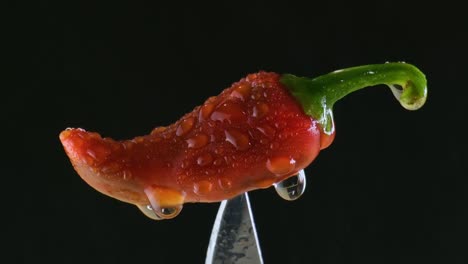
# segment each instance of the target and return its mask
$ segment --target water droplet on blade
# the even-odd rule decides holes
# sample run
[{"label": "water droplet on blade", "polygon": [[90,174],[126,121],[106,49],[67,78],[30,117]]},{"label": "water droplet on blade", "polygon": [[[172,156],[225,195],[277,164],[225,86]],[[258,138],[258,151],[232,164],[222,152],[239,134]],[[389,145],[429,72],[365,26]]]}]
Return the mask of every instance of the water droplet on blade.
[{"label": "water droplet on blade", "polygon": [[304,170],[300,170],[298,174],[293,176],[278,183],[274,185],[276,191],[280,197],[286,200],[291,201],[298,199],[304,192],[305,191],[306,183],[306,179]]}]

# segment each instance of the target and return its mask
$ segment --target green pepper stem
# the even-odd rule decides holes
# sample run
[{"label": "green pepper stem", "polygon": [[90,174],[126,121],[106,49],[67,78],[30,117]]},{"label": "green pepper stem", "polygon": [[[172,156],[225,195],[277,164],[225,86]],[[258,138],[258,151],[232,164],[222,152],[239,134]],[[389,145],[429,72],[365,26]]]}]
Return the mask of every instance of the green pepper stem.
[{"label": "green pepper stem", "polygon": [[414,110],[418,109],[425,103],[427,96],[426,78],[422,72],[413,65],[401,62],[395,63],[376,64],[354,67],[336,71],[314,78],[299,77],[289,74],[282,75],[281,82],[289,89],[292,94],[301,104],[306,114],[317,120],[321,125],[326,134],[332,134],[334,131],[332,108],[335,102],[352,92],[370,86],[384,84],[390,87],[393,93],[402,106],[409,110]]}]

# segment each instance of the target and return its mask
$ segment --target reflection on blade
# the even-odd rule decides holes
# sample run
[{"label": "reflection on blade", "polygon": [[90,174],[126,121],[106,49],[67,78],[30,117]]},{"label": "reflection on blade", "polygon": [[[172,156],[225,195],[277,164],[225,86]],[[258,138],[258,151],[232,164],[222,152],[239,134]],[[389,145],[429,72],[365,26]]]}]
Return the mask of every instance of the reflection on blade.
[{"label": "reflection on blade", "polygon": [[221,203],[212,231],[205,264],[263,264],[261,253],[249,200],[247,193]]}]

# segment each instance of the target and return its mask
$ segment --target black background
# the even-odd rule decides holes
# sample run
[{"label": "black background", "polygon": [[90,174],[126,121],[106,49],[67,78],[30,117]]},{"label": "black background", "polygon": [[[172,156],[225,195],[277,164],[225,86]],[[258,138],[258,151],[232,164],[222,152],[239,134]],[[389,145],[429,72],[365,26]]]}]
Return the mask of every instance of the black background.
[{"label": "black background", "polygon": [[428,77],[429,97],[426,105],[419,111],[409,112],[401,108],[387,88],[380,86],[357,92],[339,102],[335,108],[337,135],[334,144],[326,150],[307,168],[308,188],[299,201],[287,202],[278,197],[272,188],[250,193],[265,263],[468,263],[467,171],[466,130],[462,127],[467,121],[466,92],[468,20],[463,7],[450,2],[377,1],[368,3],[356,1],[312,1],[308,4],[289,2],[275,4],[267,1],[202,3],[195,1],[187,4],[162,2],[94,3],[40,1],[19,23],[26,28],[27,41],[16,45],[25,58],[22,62],[24,86],[10,91],[4,101],[7,130],[17,139],[13,175],[23,183],[8,202],[22,205],[15,207],[13,224],[18,252],[14,259],[19,263],[203,263],[218,204],[188,204],[175,220],[155,222],[147,219],[134,207],[103,196],[84,183],[73,170],[58,140],[58,133],[67,127],[82,127],[118,139],[124,139],[148,133],[153,127],[170,124],[210,96],[215,95],[248,73],[264,70],[308,76],[320,75],[340,68],[389,61],[406,61],[418,66]]}]

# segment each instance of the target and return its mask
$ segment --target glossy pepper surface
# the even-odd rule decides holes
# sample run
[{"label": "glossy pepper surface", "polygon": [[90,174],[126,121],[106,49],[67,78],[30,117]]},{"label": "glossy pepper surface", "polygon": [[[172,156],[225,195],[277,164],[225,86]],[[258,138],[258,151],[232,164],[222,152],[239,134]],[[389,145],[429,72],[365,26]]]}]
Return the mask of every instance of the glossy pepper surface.
[{"label": "glossy pepper surface", "polygon": [[298,173],[313,161],[321,149],[328,147],[332,142],[335,135],[332,107],[335,102],[350,92],[368,86],[383,84],[389,85],[397,98],[404,107],[411,110],[417,109],[424,104],[427,93],[425,77],[416,67],[404,63],[389,63],[385,64],[361,66],[333,72],[313,79],[265,72],[251,74],[237,82],[217,96],[211,98],[170,126],[155,128],[150,134],[123,141],[116,141],[82,129],[67,129],[60,134],[60,139],[76,171],[90,185],[104,194],[135,205],[151,218],[173,218],[185,202],[213,202],[228,199],[247,191],[268,187]]}]

